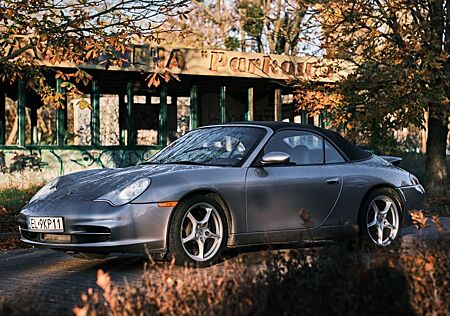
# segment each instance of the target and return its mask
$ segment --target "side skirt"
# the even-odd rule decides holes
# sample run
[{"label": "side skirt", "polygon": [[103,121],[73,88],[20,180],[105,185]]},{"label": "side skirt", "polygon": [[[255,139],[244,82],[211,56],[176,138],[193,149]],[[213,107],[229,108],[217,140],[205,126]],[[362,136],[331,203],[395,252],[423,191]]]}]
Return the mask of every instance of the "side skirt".
[{"label": "side skirt", "polygon": [[326,240],[341,240],[357,237],[357,231],[352,225],[339,225],[337,226],[326,226],[310,229],[280,231],[260,232],[251,233],[231,234],[229,240],[228,247],[235,247],[251,245],[260,245],[282,243],[303,242]]}]

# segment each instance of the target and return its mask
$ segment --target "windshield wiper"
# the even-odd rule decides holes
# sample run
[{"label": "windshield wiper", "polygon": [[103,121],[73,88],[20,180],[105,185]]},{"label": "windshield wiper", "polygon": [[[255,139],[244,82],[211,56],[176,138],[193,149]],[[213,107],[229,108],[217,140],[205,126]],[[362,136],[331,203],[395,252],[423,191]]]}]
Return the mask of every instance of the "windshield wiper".
[{"label": "windshield wiper", "polygon": [[144,162],[138,164],[140,165],[148,165],[157,164],[161,164],[160,162],[148,161]]}]

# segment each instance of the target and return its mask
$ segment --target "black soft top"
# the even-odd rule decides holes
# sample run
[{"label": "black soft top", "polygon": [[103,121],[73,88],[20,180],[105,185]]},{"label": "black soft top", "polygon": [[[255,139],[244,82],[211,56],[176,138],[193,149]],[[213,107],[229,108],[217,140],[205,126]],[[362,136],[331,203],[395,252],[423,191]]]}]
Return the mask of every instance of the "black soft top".
[{"label": "black soft top", "polygon": [[230,124],[235,124],[256,125],[265,126],[272,129],[275,132],[282,129],[298,129],[307,130],[318,133],[323,135],[331,141],[335,146],[339,148],[349,161],[356,161],[368,159],[372,157],[372,153],[369,152],[358,147],[344,138],[336,132],[311,125],[307,124],[301,124],[289,122],[275,121],[252,121],[250,122],[239,122],[227,123]]}]

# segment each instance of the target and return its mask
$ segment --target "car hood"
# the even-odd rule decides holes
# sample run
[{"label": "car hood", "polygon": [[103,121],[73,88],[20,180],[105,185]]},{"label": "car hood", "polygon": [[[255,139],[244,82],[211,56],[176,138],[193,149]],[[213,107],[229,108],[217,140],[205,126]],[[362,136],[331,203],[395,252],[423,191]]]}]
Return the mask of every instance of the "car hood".
[{"label": "car hood", "polygon": [[172,165],[144,165],[126,168],[108,169],[88,170],[66,175],[61,177],[58,183],[57,190],[45,198],[47,199],[86,200],[93,200],[111,191],[123,188],[137,180],[145,177],[150,178],[168,173],[189,171],[195,169],[200,169],[218,168],[211,166]]}]

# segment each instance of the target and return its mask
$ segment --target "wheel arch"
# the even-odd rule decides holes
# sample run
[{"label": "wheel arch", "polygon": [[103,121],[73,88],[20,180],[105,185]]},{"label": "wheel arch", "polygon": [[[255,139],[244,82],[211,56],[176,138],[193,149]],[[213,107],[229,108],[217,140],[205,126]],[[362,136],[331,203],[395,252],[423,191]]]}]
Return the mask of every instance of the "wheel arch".
[{"label": "wheel arch", "polygon": [[[231,211],[225,199],[220,193],[215,190],[207,188],[197,189],[190,191],[182,196],[178,201],[178,203],[187,198],[197,195],[205,195],[210,197],[217,201],[221,206],[224,211],[227,222],[228,232],[228,236],[227,245],[230,241],[230,235],[233,233],[234,229],[233,227],[234,221]],[[166,250],[169,246],[169,228],[172,222],[174,214],[176,210],[177,206],[172,210],[169,219],[169,224],[166,233]]]},{"label": "wheel arch", "polygon": [[392,189],[395,193],[398,199],[398,201],[400,205],[401,219],[401,223],[403,223],[405,218],[405,209],[404,200],[398,189],[393,185],[388,183],[380,183],[378,184],[373,186],[368,190],[367,191],[361,200],[359,205],[357,222],[360,223],[361,217],[363,212],[362,207],[364,203],[372,192],[378,189],[389,188],[387,189]]}]

